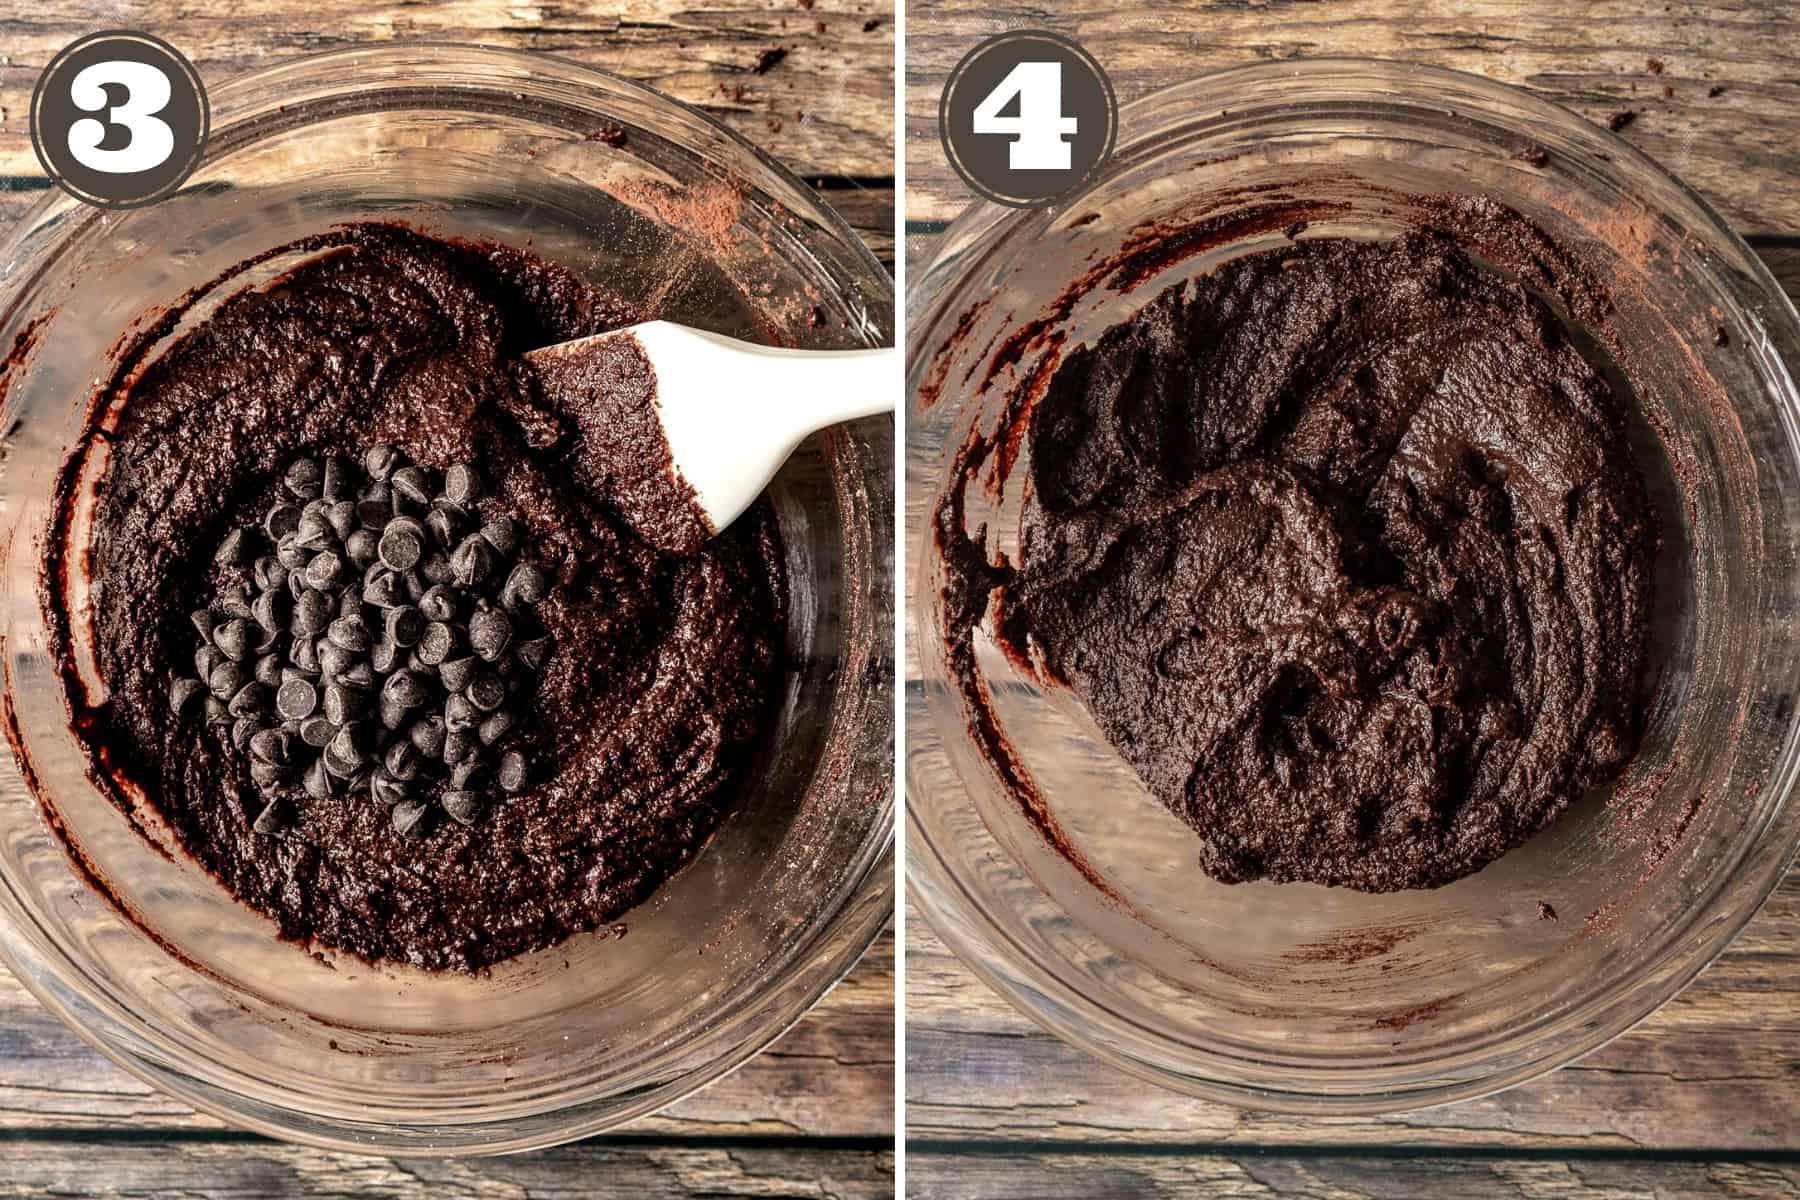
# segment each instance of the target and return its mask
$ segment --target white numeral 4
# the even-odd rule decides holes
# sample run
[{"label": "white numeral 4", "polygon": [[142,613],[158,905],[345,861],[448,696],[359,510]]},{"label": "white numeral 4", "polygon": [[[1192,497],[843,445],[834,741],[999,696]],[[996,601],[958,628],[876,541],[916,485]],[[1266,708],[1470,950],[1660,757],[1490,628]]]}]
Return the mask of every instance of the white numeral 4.
[{"label": "white numeral 4", "polygon": [[[1062,66],[1060,62],[1020,62],[973,111],[973,133],[1010,136],[1009,163],[1012,170],[1069,170],[1072,163],[1071,145],[1063,138],[1077,133],[1077,118],[1062,115]],[[1002,116],[998,113],[1016,96],[1019,102],[1017,116]]]}]

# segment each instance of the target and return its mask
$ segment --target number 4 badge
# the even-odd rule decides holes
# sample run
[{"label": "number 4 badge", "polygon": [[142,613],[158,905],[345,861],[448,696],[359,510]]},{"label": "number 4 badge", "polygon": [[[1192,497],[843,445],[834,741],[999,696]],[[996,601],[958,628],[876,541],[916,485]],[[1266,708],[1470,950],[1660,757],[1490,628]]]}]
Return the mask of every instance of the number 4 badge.
[{"label": "number 4 badge", "polygon": [[[1020,62],[973,111],[972,129],[975,134],[1010,136],[1009,167],[1013,170],[1069,171],[1072,164],[1072,147],[1065,139],[1078,133],[1079,118],[1061,114],[1063,63],[1055,61]],[[1016,109],[1013,115],[1007,115],[1008,107]]]},{"label": "number 4 badge", "polygon": [[949,163],[976,192],[998,203],[1018,207],[1045,205],[1067,198],[1110,156],[1117,133],[1117,104],[1108,78],[1088,50],[1061,35],[1038,31],[1017,31],[984,41],[966,56],[951,73],[940,103],[940,132]]}]

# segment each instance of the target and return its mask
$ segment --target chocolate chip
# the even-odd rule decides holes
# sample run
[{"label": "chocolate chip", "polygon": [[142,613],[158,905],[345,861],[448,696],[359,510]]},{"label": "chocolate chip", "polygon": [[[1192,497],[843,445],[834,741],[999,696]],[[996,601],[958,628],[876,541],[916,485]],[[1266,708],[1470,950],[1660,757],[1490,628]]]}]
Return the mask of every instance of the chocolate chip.
[{"label": "chocolate chip", "polygon": [[446,660],[454,650],[458,641],[453,627],[442,622],[429,622],[422,631],[416,651],[420,660],[427,665],[436,666]]},{"label": "chocolate chip", "polygon": [[220,664],[229,660],[209,643],[203,643],[196,651],[194,662],[196,674],[201,681],[209,680],[213,672]]},{"label": "chocolate chip", "polygon": [[325,516],[338,540],[347,539],[358,527],[354,502],[347,500],[335,501],[326,507]]},{"label": "chocolate chip", "polygon": [[373,646],[370,653],[370,662],[376,672],[386,674],[394,670],[399,661],[400,649],[391,639],[385,637]]},{"label": "chocolate chip", "polygon": [[271,653],[258,658],[254,667],[253,674],[258,683],[273,690],[279,687],[282,679],[283,665],[279,656]]},{"label": "chocolate chip", "polygon": [[302,741],[315,748],[322,748],[329,743],[336,732],[336,727],[328,719],[321,715],[317,715],[301,720],[299,730]]},{"label": "chocolate chip", "polygon": [[493,570],[494,562],[494,549],[479,533],[464,539],[456,548],[450,559],[453,579],[463,587],[475,586],[486,580]]},{"label": "chocolate chip", "polygon": [[395,471],[391,479],[391,486],[396,496],[422,507],[429,504],[432,497],[429,477],[424,470],[416,466],[408,466]]},{"label": "chocolate chip", "polygon": [[473,737],[466,731],[453,728],[447,733],[443,752],[443,762],[453,765],[464,761],[477,752],[478,747]]},{"label": "chocolate chip", "polygon": [[257,559],[253,567],[253,577],[258,587],[269,590],[279,590],[285,587],[289,572],[276,556],[266,555]]},{"label": "chocolate chip", "polygon": [[218,619],[210,609],[200,609],[190,613],[190,622],[204,641],[210,641],[214,629],[218,623]]},{"label": "chocolate chip", "polygon": [[231,716],[256,716],[265,711],[266,695],[265,689],[252,679],[245,683],[231,698],[228,709]]},{"label": "chocolate chip", "polygon": [[243,588],[233,588],[217,596],[214,606],[217,610],[229,617],[250,619],[254,616],[248,594]]},{"label": "chocolate chip", "polygon": [[503,555],[510,555],[516,547],[518,534],[516,523],[509,517],[502,516],[491,519],[481,527],[480,534],[493,548]]},{"label": "chocolate chip", "polygon": [[474,678],[478,660],[471,655],[444,661],[438,668],[440,679],[448,692],[461,692],[466,689]]},{"label": "chocolate chip", "polygon": [[468,685],[465,694],[469,700],[476,708],[489,713],[498,708],[506,697],[506,685],[496,676],[488,674],[477,678]]},{"label": "chocolate chip", "polygon": [[264,723],[254,716],[242,716],[233,721],[230,737],[232,745],[241,752],[248,752],[252,738],[266,727]]},{"label": "chocolate chip", "polygon": [[433,551],[426,555],[418,571],[429,584],[442,584],[449,583],[455,575],[449,556],[441,551]]},{"label": "chocolate chip", "polygon": [[[367,623],[361,615],[341,616],[328,625],[327,636],[331,642],[348,650],[361,652],[368,650],[373,643],[373,638]],[[345,595],[354,597],[352,592]]]},{"label": "chocolate chip", "polygon": [[426,703],[430,696],[429,691],[421,677],[409,670],[399,670],[390,676],[383,688],[383,696],[390,696],[398,703],[408,708],[415,708]]},{"label": "chocolate chip", "polygon": [[249,752],[260,760],[282,766],[288,765],[291,761],[291,737],[285,730],[268,728],[254,734],[249,740]]},{"label": "chocolate chip", "polygon": [[390,497],[384,495],[379,498],[366,497],[357,503],[358,522],[363,531],[379,533],[394,516]]},{"label": "chocolate chip", "polygon": [[452,694],[445,703],[444,712],[446,725],[453,732],[471,729],[477,725],[480,719],[480,713],[468,698],[460,694]]},{"label": "chocolate chip", "polygon": [[519,563],[512,570],[503,588],[502,600],[510,605],[519,603],[534,606],[541,602],[548,590],[548,578],[541,569],[529,563]]},{"label": "chocolate chip", "polygon": [[421,837],[425,831],[424,826],[428,808],[424,803],[416,800],[410,800],[399,804],[393,809],[392,822],[394,830],[403,837]]},{"label": "chocolate chip", "polygon": [[357,719],[365,709],[366,701],[362,690],[335,682],[326,685],[323,691],[323,716],[335,726],[343,726]]},{"label": "chocolate chip", "polygon": [[325,549],[333,544],[336,539],[335,531],[323,514],[315,512],[302,514],[296,533],[293,536],[292,544],[306,551],[316,552]]},{"label": "chocolate chip", "polygon": [[483,720],[476,731],[482,745],[491,746],[505,736],[515,724],[515,717],[509,712],[503,710],[494,712]]},{"label": "chocolate chip", "polygon": [[375,673],[368,662],[358,661],[337,675],[338,682],[346,686],[366,691],[374,687]]},{"label": "chocolate chip", "polygon": [[407,790],[404,784],[395,778],[384,769],[379,769],[371,773],[370,782],[371,797],[377,802],[389,806],[394,806],[407,799]]},{"label": "chocolate chip", "polygon": [[307,499],[319,497],[322,492],[322,470],[317,460],[310,458],[298,458],[288,468],[284,477],[285,486],[298,498]]},{"label": "chocolate chip", "polygon": [[323,758],[317,758],[307,769],[303,778],[303,786],[308,795],[317,800],[327,799],[337,793],[337,783],[335,777],[326,769]]},{"label": "chocolate chip", "polygon": [[261,788],[270,788],[282,782],[288,772],[278,765],[258,760],[251,760],[249,773],[253,781]]},{"label": "chocolate chip", "polygon": [[351,487],[347,465],[336,456],[329,456],[324,459],[322,478],[322,494],[325,499],[334,501],[343,498]]},{"label": "chocolate chip", "polygon": [[405,591],[407,600],[416,606],[428,588],[428,585],[419,571],[415,569],[407,572],[402,577],[405,584]]},{"label": "chocolate chip", "polygon": [[399,647],[410,648],[418,643],[425,629],[426,621],[421,609],[407,605],[390,608],[385,615],[385,629],[387,638]]},{"label": "chocolate chip", "polygon": [[345,553],[353,564],[359,568],[365,568],[377,560],[379,552],[377,535],[371,530],[366,528],[353,531],[345,541]]},{"label": "chocolate chip", "polygon": [[378,713],[382,726],[388,730],[397,730],[405,725],[412,710],[388,692],[383,691],[378,698]]},{"label": "chocolate chip", "polygon": [[371,574],[366,578],[363,590],[363,598],[364,602],[380,608],[392,608],[404,602],[401,578],[386,567],[371,568],[371,571],[380,570],[380,574]]},{"label": "chocolate chip", "polygon": [[249,677],[242,666],[229,660],[220,663],[209,673],[207,681],[210,690],[214,696],[222,701],[231,699],[245,684]]},{"label": "chocolate chip", "polygon": [[397,572],[409,571],[419,563],[424,552],[423,528],[418,521],[409,517],[398,517],[391,520],[382,533],[378,545],[379,556],[384,565]]},{"label": "chocolate chip", "polygon": [[474,756],[454,765],[451,769],[449,777],[451,790],[465,789],[471,786],[483,769],[483,764]]},{"label": "chocolate chip", "polygon": [[445,507],[437,506],[425,517],[425,527],[439,547],[446,550],[454,546],[457,540],[460,523],[454,513]]},{"label": "chocolate chip", "polygon": [[323,550],[316,554],[308,563],[305,569],[306,582],[313,588],[323,590],[333,588],[342,578],[344,566],[341,556],[333,550]]},{"label": "chocolate chip", "polygon": [[341,779],[349,779],[364,765],[365,757],[357,742],[352,728],[347,726],[338,730],[325,747],[322,758],[327,770]]},{"label": "chocolate chip", "polygon": [[480,819],[485,807],[484,800],[480,794],[474,791],[459,790],[446,792],[442,795],[441,802],[447,814],[463,826],[472,826]]},{"label": "chocolate chip", "polygon": [[513,636],[512,621],[502,610],[486,609],[477,612],[471,617],[469,625],[469,638],[471,647],[479,657],[488,662],[496,662],[504,656]]},{"label": "chocolate chip", "polygon": [[469,504],[479,498],[482,490],[480,477],[474,468],[467,464],[459,463],[450,467],[445,476],[445,495],[452,502],[460,506]]},{"label": "chocolate chip", "polygon": [[523,666],[534,671],[541,670],[547,661],[552,648],[552,638],[546,635],[537,638],[521,641],[516,648],[516,657]]},{"label": "chocolate chip", "polygon": [[231,718],[226,704],[215,695],[208,695],[204,702],[204,716],[207,724],[212,725],[228,722]]},{"label": "chocolate chip", "polygon": [[287,590],[268,590],[259,595],[252,606],[253,618],[265,632],[276,633],[286,628],[291,614],[291,600]]},{"label": "chocolate chip", "polygon": [[356,657],[353,652],[329,640],[321,639],[315,644],[320,668],[327,678],[334,679],[353,665]]},{"label": "chocolate chip", "polygon": [[278,544],[297,533],[301,522],[301,510],[299,506],[289,503],[282,503],[271,509],[265,517],[263,528],[270,540]]},{"label": "chocolate chip", "polygon": [[204,693],[206,689],[197,679],[178,677],[171,683],[169,695],[171,711],[178,717],[191,705],[195,698]]},{"label": "chocolate chip", "polygon": [[292,721],[303,721],[315,711],[319,702],[318,690],[306,679],[291,679],[281,684],[276,693],[276,711],[283,718]]},{"label": "chocolate chip", "polygon": [[288,534],[275,549],[275,559],[289,570],[301,570],[313,554],[301,544],[301,536],[297,534]]},{"label": "chocolate chip", "polygon": [[249,541],[245,530],[241,528],[234,528],[229,531],[216,550],[214,558],[217,563],[229,565],[237,565],[242,563],[249,548]]},{"label": "chocolate chip", "polygon": [[418,602],[419,609],[428,621],[447,622],[454,620],[457,615],[458,607],[455,594],[448,586],[440,584],[428,588]]},{"label": "chocolate chip", "polygon": [[393,742],[387,749],[383,757],[384,766],[389,774],[395,779],[405,781],[413,779],[418,775],[420,768],[420,757],[418,751],[409,740],[401,739]]},{"label": "chocolate chip", "polygon": [[401,455],[395,447],[383,444],[370,447],[365,453],[363,460],[364,471],[373,479],[379,482],[385,482],[399,465]]},{"label": "chocolate chip", "polygon": [[225,656],[235,662],[242,662],[249,652],[250,638],[250,623],[240,618],[234,618],[217,627],[214,632],[214,643]]},{"label": "chocolate chip", "polygon": [[321,666],[317,652],[317,642],[313,637],[296,637],[290,647],[290,659],[296,667],[309,674],[320,674]]},{"label": "chocolate chip", "polygon": [[432,715],[422,718],[413,724],[409,732],[409,739],[416,750],[423,756],[430,758],[440,758],[446,741],[447,727],[441,716]]},{"label": "chocolate chip", "polygon": [[523,755],[517,751],[508,751],[501,756],[496,774],[497,781],[502,789],[508,792],[518,792],[524,787],[528,765]]}]

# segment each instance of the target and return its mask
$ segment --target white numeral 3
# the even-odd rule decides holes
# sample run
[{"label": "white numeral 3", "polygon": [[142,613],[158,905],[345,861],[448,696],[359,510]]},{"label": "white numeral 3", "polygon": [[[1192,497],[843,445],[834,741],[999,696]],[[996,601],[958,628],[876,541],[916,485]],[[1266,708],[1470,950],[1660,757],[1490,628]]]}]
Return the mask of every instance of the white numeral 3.
[{"label": "white numeral 3", "polygon": [[[153,114],[161,112],[171,99],[171,81],[156,67],[135,61],[111,60],[91,64],[79,72],[70,84],[71,103],[85,111],[104,113],[105,121],[90,118],[73,122],[68,132],[69,151],[76,161],[92,170],[109,174],[131,174],[153,169],[167,160],[174,151],[174,134],[169,125]],[[110,123],[125,127],[131,136],[127,145],[117,149],[99,149]],[[108,105],[104,84],[118,84],[128,89],[125,103],[115,106]]]}]

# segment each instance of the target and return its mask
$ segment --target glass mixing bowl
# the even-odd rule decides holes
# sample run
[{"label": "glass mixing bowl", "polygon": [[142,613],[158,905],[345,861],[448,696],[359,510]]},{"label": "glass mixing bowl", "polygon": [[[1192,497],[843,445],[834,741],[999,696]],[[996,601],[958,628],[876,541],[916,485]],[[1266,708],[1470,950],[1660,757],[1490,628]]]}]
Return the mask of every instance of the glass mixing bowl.
[{"label": "glass mixing bowl", "polygon": [[[1558,106],[1476,77],[1390,63],[1321,60],[1224,71],[1125,106],[1117,156],[1055,212],[976,206],[955,223],[909,298],[908,490],[920,687],[908,695],[908,882],[926,918],[972,970],[1054,1033],[1145,1079],[1201,1096],[1257,1108],[1373,1114],[1476,1096],[1545,1072],[1612,1038],[1668,999],[1722,949],[1777,883],[1795,848],[1796,547],[1800,537],[1796,312],[1756,257],[1703,202],[1630,146]],[[961,696],[943,670],[939,567],[926,526],[954,450],[977,424],[991,429],[1004,387],[975,387],[1001,333],[1041,314],[1047,331],[1007,378],[1025,378],[1057,345],[1079,346],[1173,284],[1235,255],[1283,244],[1279,227],[1170,263],[1133,291],[1091,282],[1066,307],[1052,302],[1069,282],[1125,245],[1284,197],[1346,206],[1309,224],[1307,235],[1388,236],[1401,225],[1406,195],[1474,192],[1512,205],[1589,259],[1616,285],[1617,330],[1637,371],[1636,408],[1664,428],[1639,453],[1666,512],[1646,737],[1621,786],[1651,796],[1634,821],[1606,795],[1587,796],[1551,828],[1475,875],[1438,890],[1375,895],[1308,885],[1219,885],[1198,869],[1195,836],[1155,800],[1068,692],[1042,689],[979,635],[975,653],[999,723],[1055,820],[1124,903],[1110,902],[1038,834],[969,736]],[[1003,549],[1017,542],[1017,503],[969,502]],[[1685,505],[1668,476],[1673,461],[1692,479]],[[1645,872],[1646,850],[1660,842],[1661,866]]]},{"label": "glass mixing bowl", "polygon": [[[159,856],[86,777],[46,655],[33,568],[51,483],[113,344],[134,319],[198,286],[221,298],[248,279],[207,282],[254,253],[350,219],[395,217],[438,232],[521,243],[689,324],[816,347],[875,346],[891,338],[891,282],[850,230],[789,173],[705,117],[648,90],[544,56],[447,46],[347,51],[293,61],[216,87],[207,158],[178,194],[150,208],[106,215],[53,193],[0,248],[0,345],[19,348],[4,381],[4,659],[12,738],[30,785],[10,768],[0,783],[0,954],[37,997],[118,1063],[198,1108],[257,1131],[343,1149],[444,1154],[510,1151],[585,1135],[657,1109],[719,1077],[775,1038],[842,976],[877,934],[892,908],[892,421],[870,420],[808,440],[769,488],[787,549],[794,602],[777,734],[757,782],[695,861],[624,921],[626,936],[587,935],[472,978],[319,958],[288,944],[183,855]],[[78,870],[45,823],[50,812],[80,856]]]}]

